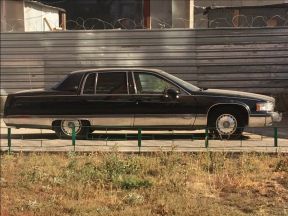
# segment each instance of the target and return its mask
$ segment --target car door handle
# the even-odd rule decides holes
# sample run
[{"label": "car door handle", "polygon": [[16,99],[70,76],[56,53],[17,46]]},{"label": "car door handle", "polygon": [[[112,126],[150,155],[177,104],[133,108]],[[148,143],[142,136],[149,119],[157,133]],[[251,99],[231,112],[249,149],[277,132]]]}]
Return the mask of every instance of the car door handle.
[{"label": "car door handle", "polygon": [[141,102],[143,101],[141,99],[137,99],[135,102],[137,105]]}]

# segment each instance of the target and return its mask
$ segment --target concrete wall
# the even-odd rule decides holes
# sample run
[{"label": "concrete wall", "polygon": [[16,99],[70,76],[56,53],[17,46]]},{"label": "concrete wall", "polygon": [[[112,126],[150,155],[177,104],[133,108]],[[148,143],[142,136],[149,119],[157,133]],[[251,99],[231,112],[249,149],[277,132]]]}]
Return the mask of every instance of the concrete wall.
[{"label": "concrete wall", "polygon": [[[172,0],[172,27],[175,28],[189,28],[190,24],[190,0]],[[193,18],[191,21],[192,21],[193,24]],[[192,0],[191,1],[192,3]]]},{"label": "concrete wall", "polygon": [[150,2],[150,7],[151,25],[152,29],[171,28],[172,26],[172,0],[164,0],[166,1],[160,0],[153,0],[151,1]]},{"label": "concrete wall", "polygon": [[[166,1],[160,0],[151,0],[150,3],[150,10],[152,25],[152,29],[160,29],[164,27],[165,25],[165,28],[189,28],[193,27],[193,19],[194,21],[193,10],[194,0],[164,0]],[[189,13],[192,12],[192,14]]]}]

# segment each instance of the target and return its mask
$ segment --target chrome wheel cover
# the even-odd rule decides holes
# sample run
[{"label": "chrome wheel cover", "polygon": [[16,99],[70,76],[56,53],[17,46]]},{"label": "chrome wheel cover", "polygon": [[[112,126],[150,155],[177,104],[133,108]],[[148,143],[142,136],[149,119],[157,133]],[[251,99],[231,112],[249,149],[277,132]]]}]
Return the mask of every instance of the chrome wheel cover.
[{"label": "chrome wheel cover", "polygon": [[81,121],[79,120],[62,120],[61,123],[61,129],[62,131],[65,135],[72,136],[72,131],[74,125],[75,128],[75,134],[78,134],[80,131],[82,127]]},{"label": "chrome wheel cover", "polygon": [[216,121],[216,128],[219,134],[222,135],[230,135],[234,133],[236,131],[237,127],[237,121],[235,117],[233,115],[229,114],[223,114],[219,116]]}]

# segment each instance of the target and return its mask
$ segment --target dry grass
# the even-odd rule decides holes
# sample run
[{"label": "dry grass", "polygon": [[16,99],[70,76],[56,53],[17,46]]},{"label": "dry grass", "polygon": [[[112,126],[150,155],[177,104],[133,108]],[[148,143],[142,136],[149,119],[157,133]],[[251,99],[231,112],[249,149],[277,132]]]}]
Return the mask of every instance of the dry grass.
[{"label": "dry grass", "polygon": [[180,153],[161,153],[145,155],[132,155],[116,153],[66,154],[48,154],[44,153],[24,155],[23,154],[1,155],[1,215],[118,215],[164,215],[267,215],[288,215],[288,162],[287,155],[275,155],[247,153],[240,154],[210,153],[185,154]]}]

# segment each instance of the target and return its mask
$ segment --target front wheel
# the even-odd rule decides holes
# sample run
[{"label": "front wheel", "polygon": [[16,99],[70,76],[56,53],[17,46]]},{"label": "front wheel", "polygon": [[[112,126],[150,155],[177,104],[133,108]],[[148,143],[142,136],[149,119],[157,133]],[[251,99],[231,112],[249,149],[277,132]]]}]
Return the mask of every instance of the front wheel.
[{"label": "front wheel", "polygon": [[242,134],[244,129],[244,125],[239,114],[236,112],[227,111],[225,112],[217,112],[213,114],[209,120],[209,130],[214,134],[215,134],[221,138],[227,139],[234,138],[239,138]]},{"label": "front wheel", "polygon": [[59,138],[67,138],[71,139],[72,138],[73,130],[73,126],[75,129],[75,134],[77,139],[82,139],[87,138],[90,132],[90,126],[89,122],[81,120],[60,120],[55,122],[53,127],[55,132]]}]

